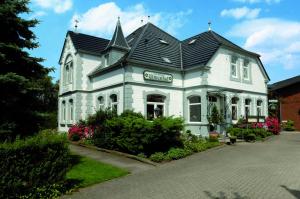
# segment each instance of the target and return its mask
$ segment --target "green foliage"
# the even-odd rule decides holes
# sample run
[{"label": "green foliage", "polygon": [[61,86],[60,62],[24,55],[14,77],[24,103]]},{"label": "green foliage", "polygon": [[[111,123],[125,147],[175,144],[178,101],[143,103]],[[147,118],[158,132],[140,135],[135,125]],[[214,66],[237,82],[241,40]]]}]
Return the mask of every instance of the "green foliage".
[{"label": "green foliage", "polygon": [[163,117],[155,119],[151,122],[142,117],[139,114],[127,113],[126,114],[109,119],[104,122],[103,126],[99,127],[96,127],[94,135],[93,140],[96,146],[104,148],[118,150],[134,154],[145,153],[143,154],[149,155],[155,152],[160,151],[166,151],[170,148],[175,146],[181,146],[182,144],[180,137],[180,132],[183,128],[183,121],[181,118]]},{"label": "green foliage", "polygon": [[[262,128],[239,128],[231,127],[227,129],[227,133],[230,133],[231,136],[235,136],[239,139],[245,139],[247,141],[252,141],[253,139],[253,135],[255,135],[254,141],[257,138],[255,137],[260,137],[262,139],[271,135],[273,134],[269,132],[266,129]],[[250,138],[249,136],[250,134]]]},{"label": "green foliage", "polygon": [[104,110],[101,109],[99,110],[94,114],[89,116],[86,121],[81,121],[81,123],[86,125],[95,127],[96,126],[102,126],[106,120],[113,119],[111,118],[117,117],[117,113],[114,111],[108,108]]},{"label": "green foliage", "polygon": [[167,159],[171,160],[175,160],[180,159],[192,154],[193,152],[189,150],[186,148],[172,148],[167,152],[166,157],[167,155]]},{"label": "green foliage", "polygon": [[49,118],[45,117],[42,113],[55,112],[57,108],[57,87],[52,84],[52,79],[48,75],[53,69],[43,67],[40,63],[43,59],[29,56],[29,50],[39,47],[35,40],[36,38],[31,29],[39,22],[34,19],[23,19],[24,13],[30,13],[27,0],[16,1],[4,0],[1,3],[0,15],[2,19],[6,19],[0,21],[1,32],[0,43],[0,91],[1,89],[0,102],[1,111],[0,118],[0,130],[1,140],[14,140],[17,135],[23,137],[34,134],[44,127],[45,123]]},{"label": "green foliage", "polygon": [[166,158],[164,153],[162,152],[157,152],[153,154],[148,158],[152,161],[155,162],[161,162],[165,160]]},{"label": "green foliage", "polygon": [[282,123],[282,126],[283,130],[288,131],[295,131],[294,122],[295,121],[289,120],[286,121],[288,122]]},{"label": "green foliage", "polygon": [[253,133],[249,133],[251,134],[247,134],[245,137],[245,141],[252,142],[250,141],[255,141],[256,139],[256,135]]},{"label": "green foliage", "polygon": [[40,187],[47,186],[64,180],[69,163],[69,151],[66,138],[67,137],[52,133],[49,129],[36,136],[22,140],[18,139],[12,143],[6,143],[0,144],[0,198],[15,198],[21,195],[27,194]]},{"label": "green foliage", "polygon": [[144,117],[139,111],[138,113],[133,111],[134,110],[126,110],[119,116],[124,117],[132,117],[137,118],[135,117],[140,118],[144,118]]}]

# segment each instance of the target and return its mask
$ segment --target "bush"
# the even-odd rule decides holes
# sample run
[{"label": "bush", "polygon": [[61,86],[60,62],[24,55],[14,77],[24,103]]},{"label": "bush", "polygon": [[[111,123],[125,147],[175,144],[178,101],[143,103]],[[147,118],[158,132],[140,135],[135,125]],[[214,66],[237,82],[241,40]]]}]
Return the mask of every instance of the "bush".
[{"label": "bush", "polygon": [[103,125],[105,121],[113,118],[118,116],[116,112],[117,111],[112,110],[108,108],[104,110],[101,110],[103,109],[98,110],[95,114],[91,115],[87,118],[86,122],[85,122],[87,126],[91,126],[93,127],[101,125]]},{"label": "bush", "polygon": [[154,119],[152,122],[147,120],[143,117],[131,113],[129,117],[122,115],[105,121],[103,127],[99,129],[96,127],[93,138],[96,146],[111,149],[118,150],[135,154],[143,153],[149,155],[159,151],[163,152],[167,151],[172,147],[179,147],[183,145],[180,136],[180,132],[183,128],[183,120],[180,118],[165,117]]},{"label": "bush", "polygon": [[92,127],[85,126],[80,124],[75,124],[70,127],[68,131],[68,139],[72,141],[78,141],[82,139],[92,138],[94,131]]},{"label": "bush", "polygon": [[288,122],[282,123],[282,126],[283,130],[288,131],[295,131],[294,122],[295,121],[289,120],[286,121]]},{"label": "bush", "polygon": [[163,152],[157,152],[153,154],[148,158],[152,161],[155,162],[161,162],[165,160],[165,156]]},{"label": "bush", "polygon": [[280,126],[278,118],[272,117],[267,117],[266,120],[266,125],[268,129],[268,131],[272,132],[274,135],[278,135],[280,132]]},{"label": "bush", "polygon": [[169,160],[175,160],[183,158],[193,153],[191,152],[193,151],[187,150],[189,149],[177,148],[172,148],[167,152],[166,156],[167,156]]},{"label": "bush", "polygon": [[252,133],[249,134],[245,136],[245,141],[249,142],[257,140],[256,139],[256,135]]},{"label": "bush", "polygon": [[66,138],[62,135],[54,134],[48,131],[44,131],[36,136],[22,140],[17,139],[14,143],[6,143],[0,144],[0,198],[17,198],[21,195],[28,194],[39,187],[50,185],[64,180],[69,163],[69,151]]}]

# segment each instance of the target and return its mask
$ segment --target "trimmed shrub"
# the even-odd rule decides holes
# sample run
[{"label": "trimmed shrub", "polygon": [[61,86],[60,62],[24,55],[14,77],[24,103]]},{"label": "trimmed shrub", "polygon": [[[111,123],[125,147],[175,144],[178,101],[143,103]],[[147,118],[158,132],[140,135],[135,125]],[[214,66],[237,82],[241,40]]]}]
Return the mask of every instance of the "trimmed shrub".
[{"label": "trimmed shrub", "polygon": [[69,164],[69,151],[66,137],[61,135],[50,133],[48,131],[44,131],[36,136],[22,140],[17,139],[14,143],[6,143],[0,144],[0,198],[17,198],[23,195],[27,195],[37,188],[53,184],[64,180]]},{"label": "trimmed shrub", "polygon": [[249,134],[245,136],[245,141],[249,142],[257,140],[256,139],[256,135],[252,133]]},{"label": "trimmed shrub", "polygon": [[153,154],[148,158],[152,161],[155,162],[161,162],[165,160],[165,156],[163,152],[157,152]]},{"label": "trimmed shrub", "polygon": [[187,150],[189,149],[176,148],[172,148],[167,152],[166,156],[167,156],[169,160],[175,160],[183,158],[193,153],[191,152],[193,151]]},{"label": "trimmed shrub", "polygon": [[295,121],[289,120],[286,121],[288,122],[282,123],[282,126],[283,130],[288,131],[295,131],[294,122]]}]

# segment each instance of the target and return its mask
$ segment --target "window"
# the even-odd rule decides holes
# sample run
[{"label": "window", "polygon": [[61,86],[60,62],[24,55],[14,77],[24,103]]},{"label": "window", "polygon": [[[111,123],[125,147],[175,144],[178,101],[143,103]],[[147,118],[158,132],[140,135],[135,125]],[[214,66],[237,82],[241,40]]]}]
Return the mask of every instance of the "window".
[{"label": "window", "polygon": [[162,57],[162,60],[167,63],[171,63],[170,59],[166,57]]},{"label": "window", "polygon": [[70,55],[66,58],[63,74],[63,81],[65,85],[67,84],[71,84],[73,80],[73,63],[71,55]]},{"label": "window", "polygon": [[165,97],[161,95],[148,95],[147,98],[147,103],[146,107],[147,119],[149,120],[153,120],[155,118],[162,116],[164,116],[164,105]]},{"label": "window", "polygon": [[99,96],[98,99],[98,106],[99,110],[104,110],[105,107],[104,98],[103,96]]},{"label": "window", "polygon": [[234,56],[232,56],[231,59],[231,76],[237,78],[238,77],[237,70],[237,64],[238,58]]},{"label": "window", "polygon": [[237,120],[238,116],[237,118],[238,114],[237,112],[238,100],[240,100],[236,97],[233,97],[231,100],[231,108],[232,120]]},{"label": "window", "polygon": [[249,75],[250,77],[249,70],[249,60],[244,60],[243,65],[243,78],[247,80],[251,79],[250,78]]},{"label": "window", "polygon": [[211,115],[212,111],[212,109],[215,105],[217,108],[217,97],[215,96],[208,96],[208,102],[209,100],[208,109],[208,115]]},{"label": "window", "polygon": [[251,108],[250,110],[251,104],[251,100],[249,99],[245,99],[245,116],[247,117],[251,114],[251,110],[250,112]]},{"label": "window", "polygon": [[168,45],[169,43],[163,39],[159,38],[159,42],[162,44]]},{"label": "window", "polygon": [[62,101],[62,105],[61,109],[62,107],[61,111],[62,109],[61,115],[62,121],[65,122],[66,120],[66,105],[65,101]]},{"label": "window", "polygon": [[74,119],[74,110],[73,101],[71,98],[69,101],[69,117],[70,121],[73,121]]},{"label": "window", "polygon": [[104,56],[105,62],[104,60],[104,65],[105,67],[109,65],[109,54],[107,54]]},{"label": "window", "polygon": [[115,111],[118,112],[118,99],[116,94],[112,94],[111,96],[110,94],[110,108]]},{"label": "window", "polygon": [[257,100],[257,114],[258,116],[262,116],[262,100]]},{"label": "window", "polygon": [[194,44],[196,41],[196,39],[192,39],[188,44]]},{"label": "window", "polygon": [[192,122],[201,122],[201,97],[199,96],[193,96],[189,98],[189,121]]}]

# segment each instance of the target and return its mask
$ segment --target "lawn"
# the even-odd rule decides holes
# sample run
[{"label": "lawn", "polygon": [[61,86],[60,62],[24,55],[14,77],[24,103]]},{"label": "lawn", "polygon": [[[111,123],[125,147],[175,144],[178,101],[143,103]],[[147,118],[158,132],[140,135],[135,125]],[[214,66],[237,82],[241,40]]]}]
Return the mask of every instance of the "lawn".
[{"label": "lawn", "polygon": [[78,181],[77,187],[84,187],[88,186],[115,178],[123,176],[128,174],[129,172],[123,169],[107,164],[94,160],[90,158],[76,155],[72,155],[74,163],[74,166],[68,171],[67,176],[67,180],[73,180]]}]

